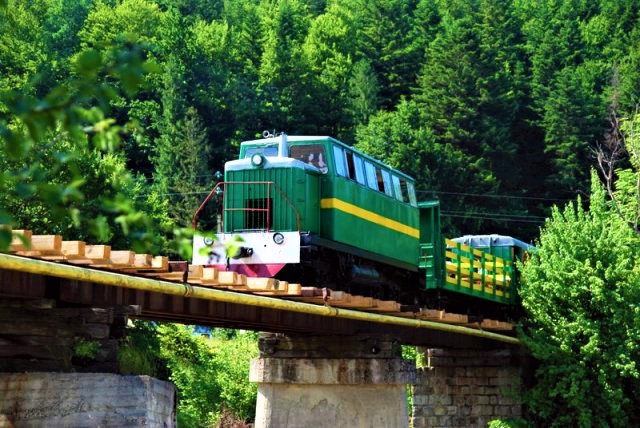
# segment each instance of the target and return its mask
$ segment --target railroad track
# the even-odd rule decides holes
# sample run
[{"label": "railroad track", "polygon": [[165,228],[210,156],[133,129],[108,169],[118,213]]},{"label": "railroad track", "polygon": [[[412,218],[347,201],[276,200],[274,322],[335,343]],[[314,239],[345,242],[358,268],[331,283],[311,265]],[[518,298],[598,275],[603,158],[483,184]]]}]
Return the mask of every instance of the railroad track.
[{"label": "railroad track", "polygon": [[109,245],[90,245],[83,241],[66,241],[59,235],[34,235],[28,230],[13,230],[14,236],[9,251],[14,255],[80,266],[92,269],[101,269],[134,276],[149,277],[164,281],[186,283],[197,286],[228,290],[232,292],[247,293],[308,303],[369,312],[381,313],[386,315],[432,321],[494,331],[513,331],[513,324],[504,321],[488,319],[470,320],[468,315],[452,313],[441,310],[423,308],[416,305],[407,306],[394,301],[382,300],[324,288],[308,287],[271,278],[255,278],[229,271],[223,271],[213,268],[191,265],[186,262],[171,262],[164,256],[154,256],[147,254],[139,254],[129,250],[112,250]]}]

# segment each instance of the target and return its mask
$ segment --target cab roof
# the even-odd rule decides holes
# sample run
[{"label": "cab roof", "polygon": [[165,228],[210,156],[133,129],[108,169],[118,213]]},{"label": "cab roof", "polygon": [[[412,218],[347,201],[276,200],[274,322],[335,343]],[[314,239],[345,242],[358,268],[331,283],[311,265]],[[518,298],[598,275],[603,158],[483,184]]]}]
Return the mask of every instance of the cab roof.
[{"label": "cab roof", "polygon": [[[414,178],[403,172],[394,168],[371,156],[330,136],[307,136],[287,135],[286,138],[288,143],[315,143],[328,141],[341,146],[357,154],[363,158],[373,163],[381,166],[397,175],[402,177],[412,182],[415,182]],[[281,140],[281,136],[264,138],[252,140],[248,140],[241,143],[241,148],[249,146],[258,146],[262,145],[269,146],[274,146],[279,144]]]}]

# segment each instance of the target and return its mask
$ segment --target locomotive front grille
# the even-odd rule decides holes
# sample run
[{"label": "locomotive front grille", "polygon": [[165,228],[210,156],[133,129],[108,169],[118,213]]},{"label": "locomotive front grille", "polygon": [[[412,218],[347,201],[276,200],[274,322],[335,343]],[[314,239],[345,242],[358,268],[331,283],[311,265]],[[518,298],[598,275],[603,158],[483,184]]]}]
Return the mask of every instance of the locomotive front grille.
[{"label": "locomotive front grille", "polygon": [[269,230],[271,221],[270,221],[273,217],[273,198],[257,198],[255,199],[248,199],[245,201],[244,222],[244,230],[248,231],[257,230]]},{"label": "locomotive front grille", "polygon": [[250,231],[300,231],[300,217],[297,210],[280,185],[274,181],[260,180],[264,177],[254,177],[258,174],[251,174],[253,178],[257,178],[261,181],[237,181],[221,183],[224,187],[223,215],[224,233],[238,233]]}]

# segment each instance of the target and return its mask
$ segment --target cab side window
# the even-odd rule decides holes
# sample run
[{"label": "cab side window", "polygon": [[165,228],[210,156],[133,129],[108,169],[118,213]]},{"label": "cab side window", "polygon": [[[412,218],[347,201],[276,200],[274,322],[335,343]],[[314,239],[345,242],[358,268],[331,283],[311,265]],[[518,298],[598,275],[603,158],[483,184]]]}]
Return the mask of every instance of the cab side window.
[{"label": "cab side window", "polygon": [[401,187],[400,178],[394,175],[393,174],[392,179],[393,185],[396,198],[400,201],[402,201],[406,202],[408,201],[404,199]]},{"label": "cab side window", "polygon": [[361,184],[365,184],[365,180],[362,159],[350,151],[346,151],[346,158],[348,174],[348,177],[356,181]]},{"label": "cab side window", "polygon": [[385,170],[381,170],[382,179],[383,187],[379,190],[382,191],[389,196],[393,197],[393,192],[391,180],[391,176],[389,172]]},{"label": "cab side window", "polygon": [[417,202],[415,188],[413,183],[407,182],[407,188],[410,204],[413,206],[417,206]]},{"label": "cab side window", "polygon": [[405,203],[409,203],[413,206],[417,206],[414,184],[403,179],[395,175],[392,175],[392,179],[394,191],[396,199]]},{"label": "cab side window", "polygon": [[365,161],[365,167],[367,186],[372,189],[376,190],[380,190],[378,188],[378,183],[376,171],[375,167],[369,162]]},{"label": "cab side window", "polygon": [[[409,182],[385,169],[376,166],[365,159],[363,162],[364,168],[362,180],[362,184],[366,184],[371,189],[378,191],[398,200],[412,205],[417,206],[415,193],[415,189],[413,183]],[[358,160],[362,160],[358,156],[354,154],[354,170],[356,175],[356,179],[360,182],[358,176]],[[347,161],[349,164],[349,156],[347,153]]]},{"label": "cab side window", "polygon": [[333,150],[335,162],[336,172],[339,176],[348,177],[348,174],[346,162],[344,150],[339,146],[333,146]]}]

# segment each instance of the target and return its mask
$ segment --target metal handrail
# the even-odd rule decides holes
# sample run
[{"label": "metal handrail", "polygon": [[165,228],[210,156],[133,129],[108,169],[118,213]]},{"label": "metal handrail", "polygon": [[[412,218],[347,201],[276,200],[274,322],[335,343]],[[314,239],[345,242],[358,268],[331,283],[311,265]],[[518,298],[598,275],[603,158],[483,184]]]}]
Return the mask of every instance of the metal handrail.
[{"label": "metal handrail", "polygon": [[111,286],[192,298],[272,309],[330,317],[340,318],[420,329],[426,329],[471,336],[493,340],[514,345],[521,345],[518,338],[462,326],[439,323],[431,321],[377,314],[327,306],[284,300],[271,297],[240,293],[203,287],[186,283],[178,283],[80,267],[0,253],[0,269],[3,269],[89,282]]},{"label": "metal handrail", "polygon": [[[301,228],[301,220],[299,212],[277,183],[270,181],[232,181],[228,182],[218,182],[198,208],[194,214],[192,222],[193,229],[196,229],[197,224],[200,213],[212,198],[215,194],[220,194],[224,197],[227,189],[227,185],[267,185],[267,208],[223,208],[224,211],[261,211],[266,212],[266,230],[268,233],[271,229],[271,186],[274,186],[284,201],[289,205],[296,217],[296,221],[297,231],[300,232]],[[223,189],[220,193],[216,190],[221,188]]]}]

